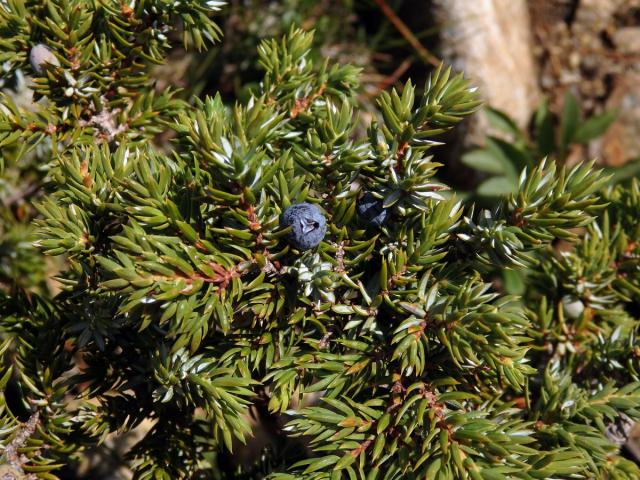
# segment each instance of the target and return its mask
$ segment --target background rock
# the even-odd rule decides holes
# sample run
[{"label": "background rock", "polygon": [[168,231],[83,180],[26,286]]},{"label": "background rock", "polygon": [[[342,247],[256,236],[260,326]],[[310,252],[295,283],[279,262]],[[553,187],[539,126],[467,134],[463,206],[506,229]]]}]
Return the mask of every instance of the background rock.
[{"label": "background rock", "polygon": [[[534,61],[530,31],[530,20],[526,2],[522,0],[476,0],[472,2],[465,0],[435,0],[435,5],[438,22],[442,26],[441,43],[445,60],[453,64],[456,69],[464,71],[480,89],[485,101],[492,106],[508,113],[521,128],[526,126],[540,99],[540,92],[537,82],[538,77]],[[481,116],[476,116],[467,140],[471,142],[478,141],[485,136],[487,125]]]}]

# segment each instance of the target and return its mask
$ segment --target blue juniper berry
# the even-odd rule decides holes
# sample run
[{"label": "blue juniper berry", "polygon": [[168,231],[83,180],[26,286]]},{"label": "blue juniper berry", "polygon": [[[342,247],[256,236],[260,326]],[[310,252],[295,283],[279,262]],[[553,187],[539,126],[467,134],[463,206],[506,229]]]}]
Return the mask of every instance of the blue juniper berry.
[{"label": "blue juniper berry", "polygon": [[289,236],[289,240],[293,246],[301,250],[308,250],[318,245],[324,237],[326,232],[326,220],[320,209],[315,205],[305,202],[290,205],[283,213],[281,219],[281,225],[284,227],[293,226]]},{"label": "blue juniper berry", "polygon": [[384,224],[388,216],[389,210],[384,208],[383,207],[383,201],[375,196],[371,193],[367,192],[358,200],[357,210],[360,217],[369,224],[375,226],[380,226]]}]

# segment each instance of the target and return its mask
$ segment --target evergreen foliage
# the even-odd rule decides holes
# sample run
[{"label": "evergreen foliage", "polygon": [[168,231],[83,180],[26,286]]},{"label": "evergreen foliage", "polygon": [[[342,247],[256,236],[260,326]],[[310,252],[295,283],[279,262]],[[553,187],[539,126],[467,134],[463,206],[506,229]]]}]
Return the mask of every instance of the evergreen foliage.
[{"label": "evergreen foliage", "polygon": [[[254,478],[289,479],[454,479],[639,478],[640,468],[621,457],[609,431],[618,421],[640,419],[638,320],[640,295],[639,238],[640,185],[606,187],[608,178],[590,163],[569,168],[544,159],[521,173],[518,190],[491,210],[475,211],[435,178],[439,165],[430,154],[439,136],[478,108],[478,96],[463,77],[439,67],[417,98],[412,84],[379,96],[380,120],[371,124],[366,138],[356,137],[358,69],[309,59],[313,35],[293,28],[285,38],[262,42],[258,50],[264,78],[248,102],[226,106],[219,96],[183,101],[174,90],[155,91],[149,66],[162,62],[178,33],[187,47],[203,50],[219,38],[214,15],[222,2],[191,0],[141,0],[127,4],[102,0],[0,0],[0,57],[4,86],[0,107],[2,162],[0,349],[0,474],[14,479],[55,479],[67,472],[92,447],[150,421],[152,426],[126,459],[136,479]],[[287,208],[302,201],[316,205],[326,219],[326,234],[317,248],[298,250],[281,218]],[[276,422],[281,439],[248,464],[233,460],[242,442],[252,442],[251,415]],[[504,294],[492,281],[495,267],[535,271],[522,298]],[[28,61],[31,47],[44,44],[59,62],[42,63],[40,73]],[[386,220],[374,223],[357,208],[361,198],[377,199]],[[25,73],[32,77],[33,101],[19,101]],[[175,136],[169,147],[157,138],[168,130]],[[572,247],[558,254],[558,239],[571,242]]]}]

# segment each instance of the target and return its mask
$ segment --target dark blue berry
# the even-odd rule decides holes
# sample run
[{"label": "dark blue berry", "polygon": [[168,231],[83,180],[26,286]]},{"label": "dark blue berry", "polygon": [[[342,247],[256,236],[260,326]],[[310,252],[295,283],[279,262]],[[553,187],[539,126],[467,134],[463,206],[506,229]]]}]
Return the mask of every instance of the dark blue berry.
[{"label": "dark blue berry", "polygon": [[363,220],[371,225],[380,226],[384,224],[388,216],[389,210],[384,208],[383,207],[383,201],[370,193],[365,193],[362,198],[358,201],[357,210],[359,215]]},{"label": "dark blue berry", "polygon": [[295,247],[301,250],[308,250],[318,245],[324,237],[326,232],[326,220],[318,206],[304,202],[291,205],[283,212],[281,219],[281,225],[284,227],[293,226],[289,236],[289,241]]}]

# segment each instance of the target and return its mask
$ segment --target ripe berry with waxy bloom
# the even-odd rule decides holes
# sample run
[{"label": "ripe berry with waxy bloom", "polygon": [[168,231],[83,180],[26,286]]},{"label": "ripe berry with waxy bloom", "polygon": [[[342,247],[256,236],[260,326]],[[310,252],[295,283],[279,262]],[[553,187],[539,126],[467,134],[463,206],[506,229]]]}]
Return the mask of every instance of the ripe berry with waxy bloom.
[{"label": "ripe berry with waxy bloom", "polygon": [[358,200],[357,210],[361,219],[371,225],[380,226],[384,224],[388,216],[389,211],[383,207],[383,201],[375,196],[371,193],[367,192]]},{"label": "ripe berry with waxy bloom", "polygon": [[320,209],[315,205],[305,202],[290,205],[283,213],[281,219],[281,226],[286,227],[291,226],[292,228],[288,238],[291,244],[295,247],[301,250],[308,250],[318,245],[322,240],[326,232],[326,220]]}]

